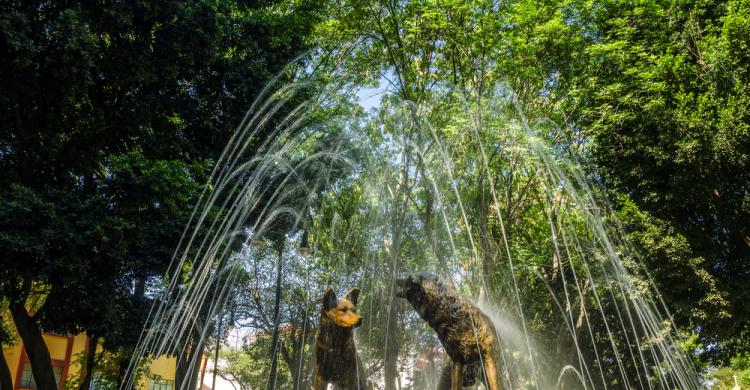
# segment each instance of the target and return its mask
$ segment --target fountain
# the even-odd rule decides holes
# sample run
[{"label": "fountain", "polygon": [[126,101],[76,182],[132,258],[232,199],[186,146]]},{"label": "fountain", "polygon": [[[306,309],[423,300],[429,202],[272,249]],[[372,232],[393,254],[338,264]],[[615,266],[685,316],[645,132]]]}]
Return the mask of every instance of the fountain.
[{"label": "fountain", "polygon": [[[501,346],[499,380],[503,389],[698,389],[700,385],[689,358],[677,343],[669,313],[624,236],[604,197],[561,142],[549,141],[558,129],[553,123],[526,119],[507,89],[497,89],[496,98],[476,102],[457,95],[417,105],[386,100],[378,113],[336,108],[340,101],[329,91],[313,98],[299,98],[304,82],[280,86],[274,82],[262,91],[216,163],[211,180],[176,251],[168,276],[137,346],[123,388],[133,388],[140,363],[149,356],[170,354],[184,359],[186,376],[195,376],[201,353],[218,329],[241,325],[250,330],[247,344],[271,345],[258,376],[266,388],[309,389],[314,334],[323,288],[360,286],[359,310],[365,321],[354,336],[370,380],[377,388],[433,389],[445,358],[434,332],[394,292],[394,280],[405,272],[431,271],[480,307],[493,320]],[[330,113],[321,122],[319,112]],[[191,381],[177,384],[184,390]]]}]

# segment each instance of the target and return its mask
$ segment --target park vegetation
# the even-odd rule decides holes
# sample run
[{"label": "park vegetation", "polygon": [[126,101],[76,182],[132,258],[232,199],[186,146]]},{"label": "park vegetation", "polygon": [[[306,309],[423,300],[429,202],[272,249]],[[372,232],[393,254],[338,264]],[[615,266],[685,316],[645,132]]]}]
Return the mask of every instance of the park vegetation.
[{"label": "park vegetation", "polygon": [[[549,294],[562,296],[559,262],[552,256],[550,234],[558,217],[583,232],[581,215],[556,215],[545,207],[545,180],[529,173],[528,156],[498,147],[485,166],[475,164],[484,144],[520,142],[498,122],[531,123],[553,156],[568,160],[597,188],[594,192],[620,237],[626,260],[645,267],[632,267],[632,278],[657,288],[684,349],[701,375],[719,388],[731,388],[735,374],[744,387],[750,383],[750,0],[647,0],[627,2],[604,0],[462,0],[400,1],[385,0],[171,1],[109,3],[11,2],[0,7],[0,343],[25,343],[39,390],[57,389],[41,332],[86,333],[101,343],[80,357],[83,375],[74,384],[87,390],[95,373],[112,389],[121,383],[153,302],[171,299],[162,293],[173,278],[186,279],[191,270],[169,267],[202,192],[214,190],[209,183],[215,164],[254,98],[274,76],[278,86],[309,77],[294,102],[329,93],[328,100],[296,131],[307,136],[298,151],[300,160],[334,141],[345,146],[340,152],[347,165],[326,164],[326,185],[293,200],[304,203],[304,215],[280,221],[237,252],[246,260],[220,313],[202,312],[210,338],[199,345],[197,337],[180,341],[193,352],[218,353],[227,365],[216,373],[244,390],[263,388],[308,388],[319,295],[325,287],[362,285],[365,323],[361,339],[389,339],[387,344],[365,343],[362,349],[371,372],[378,372],[386,390],[397,390],[406,359],[383,359],[387,356],[406,356],[432,341],[412,338],[421,324],[406,314],[406,306],[390,301],[386,279],[404,269],[437,268],[453,260],[477,270],[469,296],[501,296],[509,290],[508,257],[517,259],[516,276],[524,285],[531,328],[564,360],[571,347],[555,340],[560,327]],[[456,253],[441,214],[441,204],[465,204],[465,215],[450,221],[477,229],[479,254]],[[429,157],[436,138],[460,159],[450,169],[458,180],[427,179],[445,167]],[[250,335],[238,350],[217,351],[218,341],[237,328]],[[245,153],[248,160],[268,142],[284,142],[275,131],[259,132]],[[355,90],[379,92],[379,105],[365,109],[358,105]],[[178,383],[194,387],[199,373],[178,365]],[[0,360],[0,389],[12,389],[6,362]],[[574,321],[593,292],[566,308]],[[323,168],[314,167],[302,174],[317,185]],[[470,117],[487,123],[474,137]],[[224,214],[219,202],[209,214]],[[496,211],[492,196],[506,207]],[[540,270],[540,280],[524,269]],[[373,250],[373,240],[387,243]],[[635,376],[639,367],[624,367]]]}]

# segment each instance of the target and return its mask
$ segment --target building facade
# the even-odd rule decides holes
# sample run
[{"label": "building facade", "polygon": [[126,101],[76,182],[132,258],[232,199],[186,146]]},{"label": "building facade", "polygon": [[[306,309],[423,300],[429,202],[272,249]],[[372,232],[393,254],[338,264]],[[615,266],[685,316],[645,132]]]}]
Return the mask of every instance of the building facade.
[{"label": "building facade", "polygon": [[[73,336],[45,333],[43,336],[50,353],[51,363],[58,385],[58,389],[66,389],[73,379],[77,379],[81,376],[80,356],[87,350],[90,340],[84,333]],[[8,364],[13,381],[13,390],[36,390],[36,385],[34,381],[28,357],[22,343],[18,341],[15,345],[3,348],[3,353]],[[176,361],[174,357],[163,356],[152,360],[140,382],[139,388],[146,390],[174,390],[174,386],[176,367]],[[97,382],[92,380],[92,390],[97,390]]]}]

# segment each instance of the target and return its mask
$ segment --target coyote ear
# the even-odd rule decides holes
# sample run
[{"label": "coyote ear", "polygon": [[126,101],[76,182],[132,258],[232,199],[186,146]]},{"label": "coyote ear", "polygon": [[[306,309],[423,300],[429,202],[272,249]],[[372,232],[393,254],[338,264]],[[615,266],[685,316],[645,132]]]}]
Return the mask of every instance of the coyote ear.
[{"label": "coyote ear", "polygon": [[328,310],[336,306],[337,304],[337,298],[335,292],[330,288],[326,288],[323,297],[323,309],[327,311]]},{"label": "coyote ear", "polygon": [[353,303],[352,304],[356,306],[357,305],[357,301],[360,293],[360,289],[356,287],[355,287],[353,288],[352,288],[346,293],[345,298],[346,299]]}]

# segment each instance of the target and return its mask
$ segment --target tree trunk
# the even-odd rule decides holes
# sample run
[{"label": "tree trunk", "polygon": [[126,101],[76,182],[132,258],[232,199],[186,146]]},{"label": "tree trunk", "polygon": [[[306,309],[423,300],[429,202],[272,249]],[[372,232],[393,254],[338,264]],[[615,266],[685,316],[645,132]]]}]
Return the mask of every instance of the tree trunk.
[{"label": "tree trunk", "polygon": [[388,321],[386,332],[386,337],[384,370],[385,390],[397,390],[399,377],[397,362],[400,349],[400,345],[397,339],[398,328],[399,302],[395,296],[393,287],[400,268],[400,248],[402,244],[402,231],[409,202],[411,189],[409,185],[409,167],[410,163],[408,142],[405,142],[402,154],[404,162],[401,166],[401,170],[395,196],[391,199],[391,237],[392,243],[387,247],[390,266]]},{"label": "tree trunk", "polygon": [[[479,195],[477,212],[481,253],[482,269],[481,279],[483,285],[488,289],[487,293],[491,294],[495,292],[493,288],[492,278],[496,271],[497,264],[496,263],[495,249],[493,245],[493,237],[488,225],[489,221],[490,205],[490,201],[487,197],[486,190],[484,187],[485,178],[485,174],[481,172],[479,182],[477,189]],[[487,177],[487,182],[492,186],[492,180]],[[488,169],[485,173],[489,176],[490,173]]]},{"label": "tree trunk", "polygon": [[194,390],[197,388],[200,368],[203,352],[205,348],[203,344],[192,354],[191,359],[195,359],[195,362],[193,362],[192,370],[189,372],[189,376],[187,386],[187,390]]},{"label": "tree trunk", "polygon": [[[132,360],[134,351],[132,349],[128,350],[118,349],[119,361],[117,388],[123,388],[123,383],[131,382],[130,386],[134,385],[138,377],[138,364],[134,364],[134,366],[130,367]],[[145,291],[145,278],[137,275],[133,278],[134,286],[134,291],[130,301],[142,303],[144,299]],[[179,364],[179,356],[177,362]],[[178,291],[176,288],[175,293]]]},{"label": "tree trunk", "polygon": [[[398,389],[398,382],[399,376],[397,363],[400,347],[397,337],[398,333],[398,315],[400,312],[398,305],[399,302],[392,287],[390,291],[388,314],[388,320],[386,332],[386,337],[384,371],[385,390],[394,390]],[[391,286],[395,285],[395,280],[397,276],[397,270],[399,269],[400,229],[396,229],[394,236],[395,236],[391,254],[393,268],[391,272]]]},{"label": "tree trunk", "polygon": [[12,390],[13,388],[12,377],[4,355],[0,350],[0,390]]},{"label": "tree trunk", "polygon": [[144,300],[146,284],[145,277],[140,275],[136,275],[134,279],[134,291],[133,296],[136,300],[140,301]]},{"label": "tree trunk", "polygon": [[[204,381],[205,381],[205,377],[208,361],[208,359],[206,359],[206,364],[201,367],[203,367],[201,371],[199,379],[200,389],[203,389]],[[202,362],[202,357],[201,360]]]},{"label": "tree trunk", "polygon": [[[398,323],[397,318],[398,309],[393,308],[390,313],[390,317],[388,321],[388,328],[386,331],[389,337],[387,342],[385,355],[387,360],[384,363],[384,370],[385,390],[397,390],[399,375],[397,363],[400,346],[396,337],[396,331]],[[396,305],[395,298],[392,302],[392,306]]]},{"label": "tree trunk", "polygon": [[[398,379],[399,375],[398,370],[397,363],[400,346],[397,339],[398,329],[398,315],[400,311],[398,307],[398,298],[394,295],[395,292],[391,286],[389,291],[388,321],[386,331],[386,337],[384,371],[385,390],[394,390],[398,389]],[[394,242],[391,248],[391,260],[392,268],[390,281],[392,287],[395,283],[399,267],[400,237],[400,228],[395,228],[393,232]]]},{"label": "tree trunk", "polygon": [[216,379],[218,372],[218,362],[219,354],[221,347],[222,321],[223,323],[223,313],[220,313],[219,320],[217,328],[216,337],[216,342],[214,354],[214,359],[212,377],[212,384],[211,389],[215,390],[216,386]]},{"label": "tree trunk", "polygon": [[272,340],[270,352],[271,356],[271,364],[268,383],[267,390],[272,390],[276,388],[278,365],[279,330],[280,322],[280,306],[282,290],[281,292],[283,248],[279,250],[277,265],[277,272],[275,298],[273,318],[273,327]]},{"label": "tree trunk", "polygon": [[30,361],[33,375],[37,386],[37,390],[57,390],[58,386],[51,365],[51,360],[49,351],[43,338],[42,331],[39,324],[33,317],[28,314],[23,301],[18,301],[10,304],[10,311],[19,334],[24,344],[25,349]]},{"label": "tree trunk", "polygon": [[304,329],[307,330],[308,323],[307,322],[307,308],[303,312],[303,323],[298,334],[296,327],[292,334],[292,355],[290,361],[288,364],[292,372],[293,386],[293,390],[307,389],[310,386],[304,386],[304,373],[304,349],[308,336],[300,330]]},{"label": "tree trunk", "polygon": [[[187,345],[178,358],[175,375],[175,390],[194,390],[197,383],[198,376],[199,354],[202,354],[203,350],[203,346],[196,348],[192,345]],[[196,358],[196,362],[192,361]]]},{"label": "tree trunk", "polygon": [[86,352],[86,357],[85,364],[81,371],[81,382],[78,390],[86,390],[90,387],[93,376],[94,364],[95,366],[96,349],[98,342],[98,338],[95,333],[92,333],[88,336],[88,340]]},{"label": "tree trunk", "polygon": [[[131,375],[135,378],[136,372],[128,373],[130,362],[130,358],[124,357],[119,360],[118,377],[118,381],[117,385],[118,389],[123,388],[123,384],[125,383],[126,378],[130,378]],[[134,371],[136,371],[135,369],[134,367]]]}]

